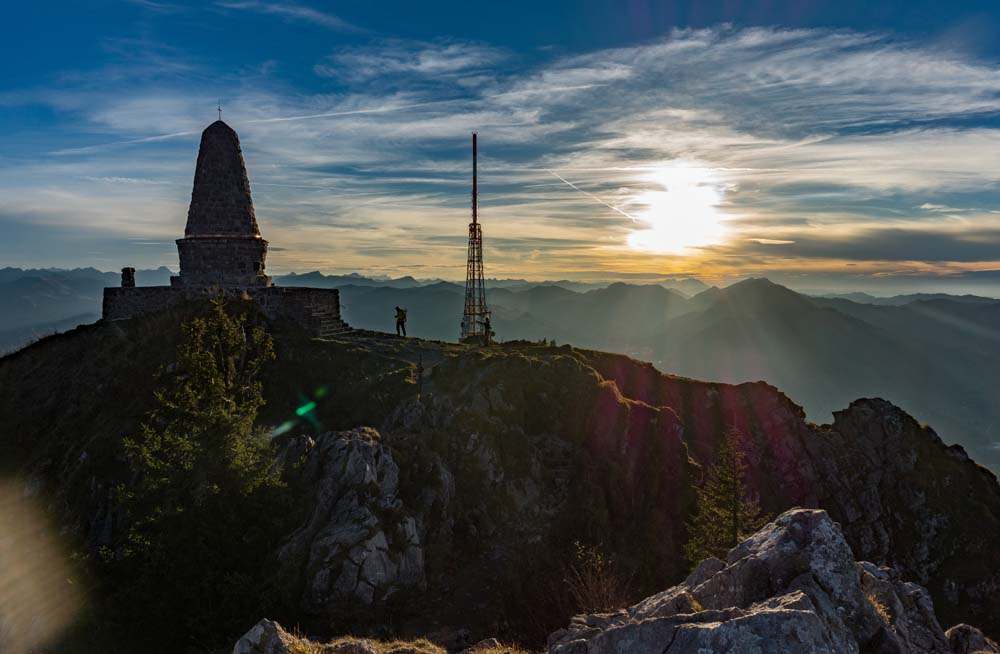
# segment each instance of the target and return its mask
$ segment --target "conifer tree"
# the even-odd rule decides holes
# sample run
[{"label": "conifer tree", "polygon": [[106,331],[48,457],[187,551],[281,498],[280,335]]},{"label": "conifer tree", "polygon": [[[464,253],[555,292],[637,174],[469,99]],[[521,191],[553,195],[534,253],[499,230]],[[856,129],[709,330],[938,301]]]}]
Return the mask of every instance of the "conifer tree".
[{"label": "conifer tree", "polygon": [[175,362],[162,374],[155,406],[135,435],[125,439],[124,448],[134,476],[132,482],[119,488],[119,498],[128,520],[124,542],[106,556],[108,571],[115,586],[114,615],[141,639],[144,633],[169,631],[163,623],[173,620],[180,637],[203,643],[239,629],[260,607],[263,591],[255,580],[273,548],[287,511],[287,496],[275,465],[271,440],[253,429],[256,416],[264,401],[259,372],[275,356],[271,337],[260,327],[250,328],[245,315],[230,315],[221,301],[216,301],[208,314],[185,323]]},{"label": "conifer tree", "polygon": [[156,393],[156,408],[142,425],[138,436],[125,441],[126,453],[141,474],[135,500],[144,495],[155,495],[156,505],[146,519],[156,519],[221,493],[248,494],[264,483],[274,482],[268,455],[270,444],[253,433],[253,422],[264,401],[258,374],[264,364],[274,359],[273,341],[259,325],[247,334],[246,316],[230,316],[221,300],[213,302],[208,318],[195,318],[183,326],[183,339],[177,349],[177,359],[171,372],[164,376],[163,385]]},{"label": "conifer tree", "polygon": [[695,514],[689,526],[689,539],[684,549],[687,560],[693,565],[708,557],[725,558],[727,552],[742,540],[756,532],[768,520],[760,508],[757,499],[747,489],[744,455],[739,446],[740,432],[732,426],[725,434],[720,444],[714,464],[709,468],[704,485],[697,489],[697,502]]}]

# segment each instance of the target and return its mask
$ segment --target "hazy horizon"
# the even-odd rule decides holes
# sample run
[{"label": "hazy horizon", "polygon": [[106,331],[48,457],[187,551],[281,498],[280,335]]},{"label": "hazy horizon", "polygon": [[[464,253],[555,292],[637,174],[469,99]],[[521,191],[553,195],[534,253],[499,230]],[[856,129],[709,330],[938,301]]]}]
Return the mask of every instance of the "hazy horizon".
[{"label": "hazy horizon", "polygon": [[[853,293],[863,293],[877,297],[917,294],[975,295],[1000,299],[1000,274],[977,282],[945,277],[906,278],[902,277],[848,278],[839,283],[835,278],[820,282],[815,279],[802,282],[777,274],[748,274],[739,276],[710,278],[697,275],[648,275],[644,274],[605,276],[586,271],[581,271],[560,276],[540,274],[512,277],[486,276],[487,283],[523,282],[529,285],[547,283],[570,282],[576,284],[599,286],[617,283],[640,284],[666,284],[686,280],[695,280],[709,286],[724,288],[748,279],[764,278],[798,292],[811,295],[845,295]],[[319,273],[329,277],[343,277],[354,276],[381,281],[397,280],[409,277],[421,283],[445,282],[464,284],[465,280],[458,276],[446,277],[426,277],[410,274],[395,275],[390,271],[375,271],[303,269],[268,271],[273,277]],[[101,273],[117,275],[120,271],[91,266],[73,267],[53,266],[25,268],[17,266],[8,266],[15,269],[29,270],[33,269],[69,272],[91,268]],[[144,269],[138,268],[138,285],[152,285],[151,281],[143,278]],[[145,271],[165,269],[176,275],[177,266],[162,265]]]}]

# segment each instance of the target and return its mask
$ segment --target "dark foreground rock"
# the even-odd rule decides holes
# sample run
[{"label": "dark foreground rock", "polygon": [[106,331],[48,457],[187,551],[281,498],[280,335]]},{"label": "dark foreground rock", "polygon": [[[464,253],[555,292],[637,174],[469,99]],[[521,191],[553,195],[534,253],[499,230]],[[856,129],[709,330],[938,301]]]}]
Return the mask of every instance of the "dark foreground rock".
[{"label": "dark foreground rock", "polygon": [[949,629],[946,633],[953,654],[993,654],[1000,651],[1000,647],[995,642],[983,635],[981,631],[966,624],[959,624]]},{"label": "dark foreground rock", "polygon": [[825,653],[944,654],[975,652],[1000,652],[1000,648],[976,629],[963,624],[945,633],[935,616],[931,599],[923,587],[901,580],[894,570],[855,560],[839,526],[822,510],[792,509],[729,552],[726,561],[706,559],[680,584],[617,613],[576,616],[568,628],[551,634],[548,644],[549,654],[695,654],[703,652],[729,652],[787,654]]}]

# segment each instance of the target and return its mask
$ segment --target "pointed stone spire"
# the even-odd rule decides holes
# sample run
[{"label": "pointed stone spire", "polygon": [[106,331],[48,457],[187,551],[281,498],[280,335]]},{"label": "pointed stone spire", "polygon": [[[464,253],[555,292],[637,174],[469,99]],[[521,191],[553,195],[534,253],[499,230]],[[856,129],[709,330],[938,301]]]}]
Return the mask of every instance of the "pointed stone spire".
[{"label": "pointed stone spire", "polygon": [[224,286],[270,286],[271,280],[264,273],[267,243],[261,236],[256,220],[248,177],[238,136],[232,128],[219,119],[204,130],[201,140],[184,238],[177,241],[180,264],[180,275],[171,279],[172,286],[207,287]]},{"label": "pointed stone spire", "polygon": [[250,185],[237,133],[223,121],[218,120],[205,129],[202,134],[186,228],[184,236],[235,235],[251,235],[260,236],[252,201]]}]

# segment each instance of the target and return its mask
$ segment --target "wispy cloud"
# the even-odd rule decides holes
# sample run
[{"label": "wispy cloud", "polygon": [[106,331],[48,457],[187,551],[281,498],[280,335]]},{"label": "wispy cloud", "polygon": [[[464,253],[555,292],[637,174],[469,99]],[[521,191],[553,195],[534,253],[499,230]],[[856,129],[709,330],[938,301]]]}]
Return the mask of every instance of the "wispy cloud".
[{"label": "wispy cloud", "polygon": [[433,100],[422,102],[402,102],[388,100],[379,106],[372,106],[315,113],[284,116],[274,116],[249,120],[249,124],[288,122],[329,118],[336,118],[369,114],[378,114],[396,112],[433,107],[437,107],[459,103],[467,103],[466,99],[455,99],[453,100]]},{"label": "wispy cloud", "polygon": [[325,61],[314,66],[314,71],[320,76],[340,78],[353,81],[362,81],[389,76],[412,75],[426,77],[456,76],[460,74],[464,76],[489,70],[510,56],[504,50],[479,43],[443,40],[435,42],[410,41],[395,39],[386,39],[361,47],[347,47],[340,49]]},{"label": "wispy cloud", "polygon": [[928,203],[926,202],[916,207],[925,211],[940,213],[962,213],[972,211],[976,211],[976,209],[970,208],[962,208],[933,203]]},{"label": "wispy cloud", "polygon": [[215,5],[224,9],[243,10],[278,16],[290,20],[305,22],[336,31],[358,33],[367,31],[334,15],[308,6],[285,2],[268,2],[253,0],[232,0],[216,2]]},{"label": "wispy cloud", "polygon": [[184,10],[183,8],[177,4],[155,0],[125,0],[128,4],[132,4],[143,8],[149,10],[160,13],[171,13]]},{"label": "wispy cloud", "polygon": [[[563,275],[584,269],[624,275],[654,272],[734,274],[742,270],[812,271],[850,264],[871,274],[930,264],[951,273],[1000,260],[990,206],[1000,206],[1000,131],[982,117],[1000,112],[1000,70],[992,63],[879,35],[829,30],[733,29],[683,30],[646,44],[528,62],[490,44],[453,40],[431,42],[377,39],[337,50],[301,73],[321,75],[320,88],[297,88],[286,80],[232,75],[151,46],[149,51],[175,62],[160,79],[146,67],[136,83],[119,82],[99,90],[84,76],[54,93],[5,94],[0,103],[44,102],[82,127],[42,151],[62,157],[1,166],[6,201],[35,216],[42,208],[35,199],[69,174],[78,182],[53,207],[85,206],[93,228],[164,236],[165,213],[187,201],[197,132],[214,117],[215,98],[206,97],[202,81],[210,77],[225,101],[227,121],[240,131],[262,224],[276,245],[271,266],[375,269],[390,260],[405,266],[424,265],[442,275],[462,262],[461,237],[468,210],[468,132],[480,131],[482,206],[490,242],[510,244],[491,256],[492,273]],[[666,190],[655,175],[681,159],[709,171],[729,237],[688,257],[631,251],[626,245],[641,197]],[[299,4],[231,1],[217,6],[340,28],[341,19]],[[159,180],[155,217],[144,203],[149,190],[125,179]],[[393,241],[410,244],[396,257],[377,256]],[[105,194],[113,195],[114,214],[100,214]],[[130,225],[127,205],[147,217]]]}]

